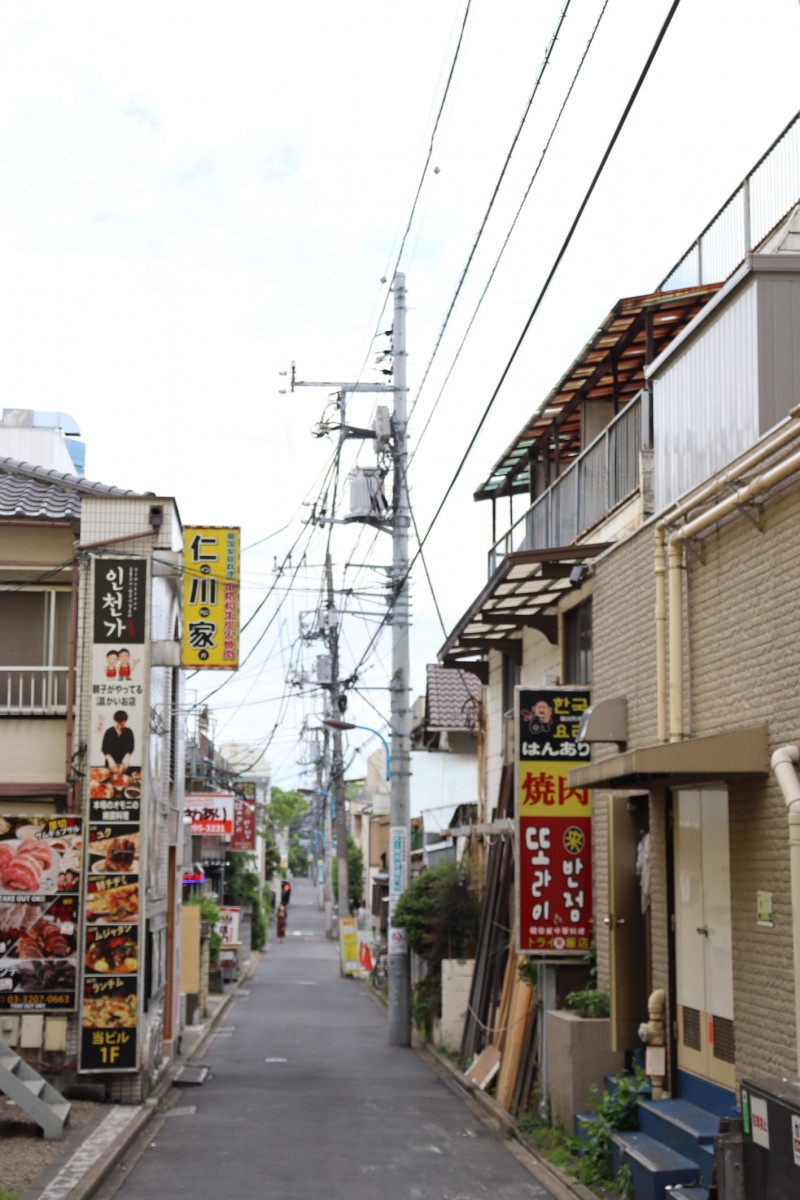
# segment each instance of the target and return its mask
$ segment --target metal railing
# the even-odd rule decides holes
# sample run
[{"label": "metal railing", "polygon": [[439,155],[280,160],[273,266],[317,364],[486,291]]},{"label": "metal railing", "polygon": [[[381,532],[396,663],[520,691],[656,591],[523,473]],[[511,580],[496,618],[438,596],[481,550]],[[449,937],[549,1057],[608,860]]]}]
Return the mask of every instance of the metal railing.
[{"label": "metal railing", "polygon": [[495,571],[504,557],[514,551],[541,549],[569,545],[594,526],[637,490],[640,484],[640,454],[642,447],[642,406],[645,393],[640,392],[612,421],[593,442],[533,504],[489,550],[489,576]]},{"label": "metal railing", "polygon": [[730,276],[745,258],[790,211],[800,199],[800,114],[798,114],[744,180],[656,290],[665,291],[721,282]]},{"label": "metal railing", "polygon": [[11,716],[57,715],[66,713],[68,667],[35,666],[13,667],[0,665],[0,715]]}]

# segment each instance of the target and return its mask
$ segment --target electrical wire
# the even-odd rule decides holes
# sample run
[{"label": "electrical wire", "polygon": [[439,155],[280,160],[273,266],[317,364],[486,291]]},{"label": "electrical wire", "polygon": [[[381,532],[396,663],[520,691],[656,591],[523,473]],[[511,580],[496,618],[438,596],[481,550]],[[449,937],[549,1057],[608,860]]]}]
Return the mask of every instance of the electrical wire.
[{"label": "electrical wire", "polygon": [[[487,419],[537,313],[573,238],[579,223],[616,144],[677,10],[681,0],[673,0],[643,67],[572,222],[526,321],[453,476],[403,577],[394,582],[394,600],[406,584],[415,563],[436,524]],[[393,610],[392,603],[350,678],[354,681],[362,664]]]},{"label": "electrical wire", "polygon": [[417,391],[417,395],[412,403],[409,413],[410,419],[425,383],[463,286],[482,237],[509,166],[534,102],[567,13],[571,0],[565,0],[554,30],[546,47],[544,58],[537,73],[532,90],[496,181],[492,194],[453,294]]},{"label": "electrical wire", "polygon": [[[485,298],[492,283],[534,184],[538,176],[592,44],[607,7],[609,0],[604,0],[602,7],[544,146],[532,175],[481,293],[476,304],[461,340],[422,429],[416,440],[416,445],[410,457],[412,463],[439,404],[443,393],[450,379]],[[411,408],[413,412],[439,344],[438,342]]]}]

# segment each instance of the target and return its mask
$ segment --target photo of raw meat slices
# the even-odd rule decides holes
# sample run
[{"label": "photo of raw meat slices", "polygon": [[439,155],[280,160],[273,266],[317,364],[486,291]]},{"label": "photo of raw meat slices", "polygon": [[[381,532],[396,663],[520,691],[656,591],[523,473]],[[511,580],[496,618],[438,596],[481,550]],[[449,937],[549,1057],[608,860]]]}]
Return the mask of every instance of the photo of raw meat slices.
[{"label": "photo of raw meat slices", "polygon": [[44,840],[29,838],[17,843],[7,841],[0,844],[0,891],[24,893],[49,892],[56,890],[56,882],[59,866],[59,857]]}]

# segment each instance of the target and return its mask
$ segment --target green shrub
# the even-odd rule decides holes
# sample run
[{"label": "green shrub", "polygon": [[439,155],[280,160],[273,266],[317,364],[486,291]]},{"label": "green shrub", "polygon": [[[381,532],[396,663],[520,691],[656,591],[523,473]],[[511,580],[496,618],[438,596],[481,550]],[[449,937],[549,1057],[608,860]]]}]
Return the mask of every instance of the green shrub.
[{"label": "green shrub", "polygon": [[[604,1091],[601,1099],[593,1103],[591,1115],[583,1122],[584,1137],[581,1142],[581,1156],[575,1173],[580,1182],[588,1186],[605,1186],[611,1182],[610,1167],[610,1150],[612,1135],[617,1131],[635,1130],[638,1126],[637,1101],[647,1088],[647,1077],[641,1067],[634,1065],[634,1075],[618,1077],[614,1093]],[[627,1186],[624,1177],[622,1183]]]},{"label": "green shrub", "polygon": [[610,1003],[607,991],[597,988],[586,988],[581,990],[570,992],[565,999],[565,1006],[568,1010],[576,1012],[578,1016],[588,1019],[607,1018],[610,1014]]}]

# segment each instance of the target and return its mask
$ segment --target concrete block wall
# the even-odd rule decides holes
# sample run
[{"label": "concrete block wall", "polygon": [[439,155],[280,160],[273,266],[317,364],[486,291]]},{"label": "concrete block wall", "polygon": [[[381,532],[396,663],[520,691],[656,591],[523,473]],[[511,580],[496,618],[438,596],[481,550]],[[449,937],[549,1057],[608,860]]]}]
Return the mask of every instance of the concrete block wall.
[{"label": "concrete block wall", "polygon": [[465,1019],[466,1019],[475,960],[458,960],[444,959],[442,963],[442,996],[441,1043],[451,1054],[460,1052]]}]

